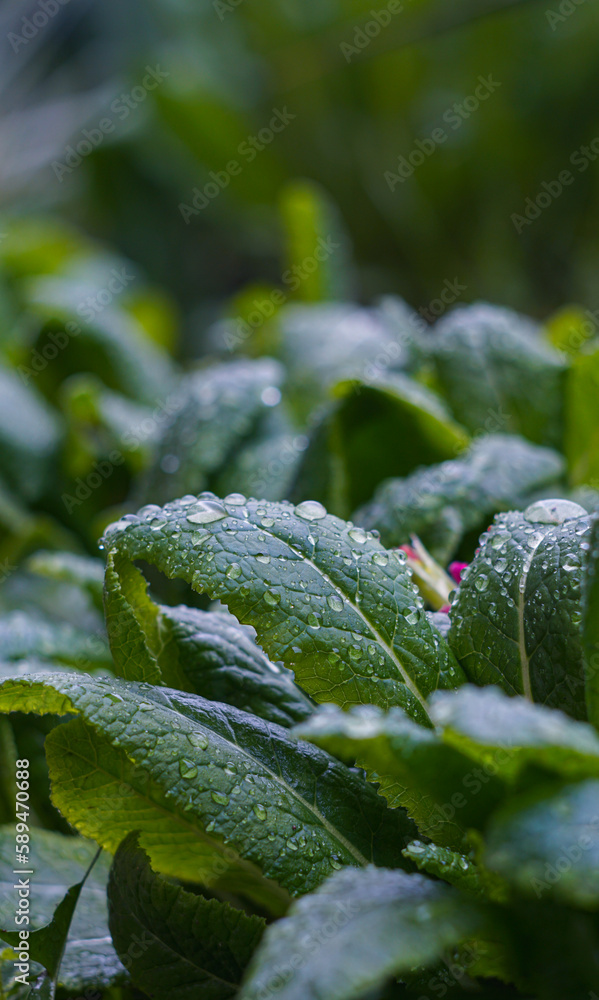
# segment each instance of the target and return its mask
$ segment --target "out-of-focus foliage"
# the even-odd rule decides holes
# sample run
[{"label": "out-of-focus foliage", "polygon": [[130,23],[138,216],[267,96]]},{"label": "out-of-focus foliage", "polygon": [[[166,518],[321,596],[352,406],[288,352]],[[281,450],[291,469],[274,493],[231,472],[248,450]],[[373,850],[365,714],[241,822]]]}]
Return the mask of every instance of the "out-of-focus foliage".
[{"label": "out-of-focus foliage", "polygon": [[[106,1],[67,5],[27,42],[5,42],[0,93],[14,113],[3,121],[0,184],[5,211],[15,204],[54,205],[121,248],[193,310],[189,336],[201,339],[201,317],[241,286],[255,282],[277,283],[288,265],[280,258],[287,231],[296,260],[314,252],[306,230],[336,232],[340,216],[355,245],[360,292],[367,297],[394,290],[427,310],[450,280],[465,286],[467,298],[485,298],[539,314],[573,300],[596,310],[594,279],[597,260],[594,220],[598,200],[597,139],[599,122],[596,106],[598,30],[594,2],[563,5],[524,0],[460,0],[449,7],[440,0],[403,0],[392,15],[382,3],[378,30],[368,0],[289,0],[285,2],[216,0],[203,4],[165,0],[154,3]],[[299,188],[290,196],[286,185],[300,178],[318,183],[333,197],[340,213],[316,213]],[[22,18],[38,9],[36,1],[12,2],[2,8],[2,34],[22,36]],[[321,279],[304,281],[300,294],[304,300],[345,293],[330,269]],[[572,182],[558,182],[563,170],[570,170]],[[290,116],[286,126],[276,121],[276,113]]]}]

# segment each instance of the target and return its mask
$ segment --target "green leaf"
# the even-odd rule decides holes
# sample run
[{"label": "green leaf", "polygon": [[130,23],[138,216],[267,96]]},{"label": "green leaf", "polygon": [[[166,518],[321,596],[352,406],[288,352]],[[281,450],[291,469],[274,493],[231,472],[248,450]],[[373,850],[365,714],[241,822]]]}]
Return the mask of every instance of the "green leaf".
[{"label": "green leaf", "polygon": [[444,743],[441,735],[418,725],[396,708],[385,714],[369,706],[357,707],[345,712],[326,706],[298,728],[300,734],[341,759],[356,762],[378,786],[392,808],[404,807],[416,823],[420,832],[439,843],[458,850],[463,849],[466,833],[470,827],[482,827],[491,811],[503,799],[504,789],[492,773],[476,774],[471,762],[466,755]]},{"label": "green leaf", "polygon": [[387,553],[373,536],[331,515],[318,503],[310,500],[296,507],[286,503],[270,503],[231,495],[221,502],[208,493],[198,498],[184,498],[159,509],[152,505],[109,526],[103,540],[107,549],[132,560],[144,559],[171,577],[183,578],[197,590],[225,603],[240,621],[252,625],[265,652],[274,660],[281,660],[293,667],[300,686],[318,701],[334,701],[343,705],[362,702],[404,706],[414,717],[427,721],[426,698],[435,688],[454,686],[462,677],[443,640],[429,623],[406,566],[404,553]]},{"label": "green leaf", "polygon": [[106,639],[102,634],[92,634],[66,622],[53,621],[39,615],[35,615],[28,611],[14,611],[0,617],[0,659],[5,661],[33,659],[48,660],[72,666],[84,667],[88,669],[102,667],[110,669],[112,662]]},{"label": "green leaf", "polygon": [[137,844],[137,836],[134,832],[125,839],[116,852],[108,884],[109,926],[116,949],[129,971],[134,985],[158,1000],[185,1000],[191,995],[209,995],[212,1000],[224,1000],[236,994],[244,971],[263,934],[265,921],[217,900],[193,894],[152,871],[146,854]]},{"label": "green leaf", "polygon": [[[343,297],[349,290],[349,243],[343,228],[337,207],[320,186],[310,181],[303,180],[290,182],[284,187],[280,201],[281,218],[285,228],[288,266],[291,270],[284,273],[290,277],[300,275],[294,294],[303,301],[316,302]],[[308,273],[307,261],[314,263],[315,267]]]},{"label": "green leaf", "polygon": [[213,488],[218,495],[225,495],[231,492],[239,492],[275,501],[288,497],[308,441],[305,435],[299,434],[281,406],[273,406],[259,421],[251,437],[243,442],[236,453],[219,472]]},{"label": "green leaf", "polygon": [[534,445],[516,436],[497,434],[479,438],[463,456],[443,463],[418,470],[404,479],[391,479],[381,485],[370,502],[356,513],[355,520],[367,529],[380,531],[382,542],[388,547],[409,543],[412,534],[416,534],[437,559],[447,562],[455,552],[464,534],[475,529],[481,530],[490,517],[497,512],[525,506],[532,492],[554,483],[561,478],[564,470],[564,459],[554,451]]},{"label": "green leaf", "polygon": [[549,346],[536,324],[509,310],[480,303],[468,307],[456,309],[436,324],[430,343],[439,385],[457,420],[473,433],[489,431],[520,434],[534,442],[560,448],[562,437],[562,403],[565,363],[561,354]]},{"label": "green leaf", "polygon": [[252,638],[253,629],[242,625],[226,611],[208,612],[182,606],[173,608],[160,606],[161,626],[164,645],[163,655],[175,659],[190,691],[210,700],[223,702],[277,724],[289,727],[309,717],[314,709],[313,702],[295,685],[291,672],[270,662]]},{"label": "green leaf", "polygon": [[0,454],[3,474],[6,478],[8,485],[27,501],[37,500],[51,482],[56,463],[61,434],[61,425],[57,414],[26,378],[21,378],[13,371],[0,365]]},{"label": "green leaf", "polygon": [[595,515],[591,519],[591,533],[585,563],[585,571],[583,579],[583,632],[585,667],[586,700],[589,720],[599,728],[599,565],[599,516]]},{"label": "green leaf", "polygon": [[393,977],[418,965],[428,965],[441,957],[446,949],[462,942],[482,925],[482,918],[476,908],[451,888],[419,876],[369,867],[365,870],[339,872],[326,881],[317,892],[294,903],[288,915],[268,928],[248,972],[238,1000],[258,1000],[276,989],[278,1000],[356,1000]]},{"label": "green leaf", "polygon": [[159,871],[188,880],[213,882],[231,866],[250,892],[261,892],[280,905],[285,895],[259,878],[256,866],[291,893],[311,891],[338,865],[394,864],[413,827],[402,812],[387,809],[381,797],[358,775],[323,752],[291,736],[287,730],[230,707],[177,691],[113,679],[59,673],[6,680],[0,687],[0,710],[63,714],[81,712],[81,719],[56,727],[45,741],[55,804],[78,830],[113,852],[129,831],[140,830],[140,842]]},{"label": "green leaf", "polygon": [[[153,407],[168,396],[173,387],[174,373],[168,354],[150,340],[140,323],[123,309],[117,300],[99,311],[83,305],[89,297],[97,301],[98,294],[113,277],[110,266],[113,262],[122,265],[122,260],[93,259],[87,256],[62,274],[36,275],[26,282],[27,304],[32,313],[47,323],[59,323],[65,326],[68,350],[63,349],[53,364],[63,374],[89,369],[89,360],[92,355],[94,372],[109,386]],[[120,270],[134,277],[130,263]]]},{"label": "green leaf", "polygon": [[[390,372],[370,379],[356,378],[336,384],[332,393],[340,401],[324,413],[314,430],[292,493],[293,499],[314,498],[330,506],[335,505],[334,512],[345,515],[368,500],[379,483],[388,477],[408,475],[417,466],[443,461],[464,450],[470,442],[467,433],[454,421],[442,400],[429,389],[401,373]],[[394,446],[394,442],[401,442],[401,447]]]},{"label": "green leaf", "polygon": [[345,379],[367,379],[372,375],[380,375],[380,369],[373,365],[373,358],[381,358],[384,370],[394,371],[408,359],[396,324],[387,318],[383,310],[361,308],[350,302],[321,304],[317,306],[291,305],[281,311],[277,318],[280,340],[279,356],[289,374],[286,394],[300,422],[307,420],[314,408],[325,401],[336,384]]},{"label": "green leaf", "polygon": [[312,703],[293,682],[290,672],[271,663],[252,639],[252,628],[240,625],[227,611],[209,612],[183,606],[173,607],[155,605],[149,596],[145,579],[139,570],[128,560],[109,552],[107,560],[105,596],[106,619],[116,673],[127,680],[146,681],[196,693],[208,699],[227,703],[281,725],[290,726],[309,716],[313,709]]},{"label": "green leaf", "polygon": [[486,866],[498,873],[524,894],[539,899],[553,899],[582,908],[599,909],[599,780],[593,779],[558,787],[551,785],[515,798],[493,817],[488,828],[483,861]]},{"label": "green leaf", "polygon": [[575,485],[586,483],[596,485],[599,475],[599,348],[582,352],[572,359],[567,376],[565,398],[565,436],[564,449],[567,457],[571,482]]},{"label": "green leaf", "polygon": [[95,605],[101,608],[104,576],[104,566],[102,560],[69,552],[56,552],[40,549],[33,554],[27,561],[27,569],[31,572],[50,579],[76,585],[89,593]]},{"label": "green leaf", "polygon": [[589,537],[589,521],[583,508],[565,500],[545,500],[531,505],[523,514],[513,513],[498,516],[490,530],[481,539],[481,546],[473,562],[465,572],[451,610],[452,625],[447,640],[470,680],[480,685],[499,684],[509,693],[522,694],[532,700],[563,709],[575,718],[586,718],[581,621],[581,567],[584,549]]},{"label": "green leaf", "polygon": [[439,692],[432,700],[431,716],[446,745],[465,754],[475,763],[487,766],[491,772],[510,784],[516,783],[525,767],[529,766],[542,769],[575,781],[585,777],[599,776],[599,736],[590,724],[572,719],[560,711],[533,704],[521,697],[509,697],[497,688],[479,688],[467,685],[452,693]]},{"label": "green leaf", "polygon": [[420,841],[414,841],[403,850],[403,855],[415,863],[418,869],[445,881],[468,893],[485,898],[486,892],[484,877],[476,864],[466,855],[432,843],[424,843]]},{"label": "green leaf", "polygon": [[183,378],[177,394],[175,415],[166,425],[156,448],[154,462],[140,488],[142,494],[153,502],[163,502],[185,494],[196,493],[213,485],[213,478],[231,461],[242,442],[250,438],[260,419],[269,409],[262,397],[266,390],[278,387],[284,377],[281,367],[276,361],[267,358],[253,361],[243,359],[208,366]]},{"label": "green leaf", "polygon": [[[14,913],[17,900],[14,884],[19,877],[30,880],[30,942],[32,959],[43,964],[53,978],[58,970],[58,983],[71,991],[81,991],[88,986],[107,987],[124,979],[125,971],[111,943],[107,920],[106,889],[110,860],[105,854],[100,856],[85,879],[85,875],[97,852],[97,845],[89,841],[37,828],[31,829],[29,868],[33,868],[34,875],[9,875],[14,867],[15,831],[12,825],[0,829],[0,859],[6,875],[0,885],[0,926],[4,928],[14,925]],[[12,943],[18,938],[18,931],[1,930],[0,937]],[[61,951],[66,938],[66,946],[61,961]]]}]

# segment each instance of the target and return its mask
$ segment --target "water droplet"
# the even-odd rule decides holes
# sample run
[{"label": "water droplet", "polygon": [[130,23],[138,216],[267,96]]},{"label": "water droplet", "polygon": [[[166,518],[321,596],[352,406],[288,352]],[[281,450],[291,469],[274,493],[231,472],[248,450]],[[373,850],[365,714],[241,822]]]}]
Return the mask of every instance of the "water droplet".
[{"label": "water droplet", "polygon": [[327,602],[329,606],[333,611],[338,612],[343,611],[344,603],[342,599],[336,594],[330,594],[327,598]]},{"label": "water droplet", "polygon": [[262,804],[256,803],[253,807],[253,811],[257,819],[264,822],[267,818],[267,814],[266,810]]},{"label": "water droplet", "polygon": [[260,522],[261,526],[268,528],[272,527],[274,524],[274,519],[271,517],[263,517]]},{"label": "water droplet", "polygon": [[330,859],[331,867],[337,870],[341,870],[343,866],[342,865],[338,860],[337,858],[332,858]]},{"label": "water droplet", "polygon": [[192,746],[204,750],[208,749],[209,742],[207,737],[202,734],[196,733],[191,733],[187,735],[188,740]]},{"label": "water droplet", "polygon": [[230,505],[237,506],[242,506],[246,502],[246,498],[243,494],[239,493],[231,493],[224,498],[224,502]]},{"label": "water droplet", "polygon": [[310,521],[319,520],[325,517],[327,512],[323,505],[317,501],[307,500],[296,506],[296,514],[303,519]]},{"label": "water droplet", "polygon": [[191,540],[194,545],[200,545],[210,537],[210,533],[204,529],[200,531],[195,531],[191,533]]},{"label": "water droplet", "polygon": [[373,562],[378,565],[382,567],[387,566],[389,559],[387,553],[381,552],[375,552],[373,556]]},{"label": "water droplet", "polygon": [[182,778],[189,779],[195,778],[197,775],[197,768],[194,763],[183,758],[179,764],[179,770]]},{"label": "water droplet", "polygon": [[229,798],[226,794],[219,792],[211,791],[211,797],[215,803],[225,806],[229,804]]},{"label": "water droplet", "polygon": [[277,592],[266,591],[263,598],[266,604],[272,607],[276,606],[280,603],[281,597]]},{"label": "water droplet", "polygon": [[321,625],[321,621],[319,616],[314,613],[310,613],[307,618],[307,622],[310,627],[314,629],[319,629]]},{"label": "water droplet", "polygon": [[261,553],[256,556],[257,561],[261,563],[266,565],[270,563],[271,559],[270,555],[265,554]]},{"label": "water droplet", "polygon": [[562,499],[547,499],[538,501],[530,505],[524,512],[524,518],[531,523],[550,524],[561,524],[568,520],[585,516],[587,512],[583,507],[571,501]]},{"label": "water droplet", "polygon": [[293,851],[297,851],[298,850],[298,846],[292,839],[288,839],[286,843],[287,846],[289,850]]},{"label": "water droplet", "polygon": [[214,522],[222,519],[227,516],[227,512],[221,503],[215,500],[200,500],[193,512],[186,515],[189,522],[196,524],[202,524]]},{"label": "water droplet", "polygon": [[474,580],[474,585],[477,591],[482,592],[486,590],[488,585],[488,579],[485,575],[480,575]]},{"label": "water droplet", "polygon": [[231,563],[227,568],[225,574],[227,578],[232,579],[237,579],[241,576],[242,570],[240,564],[236,563]]},{"label": "water droplet", "polygon": [[367,535],[365,531],[361,528],[353,528],[348,531],[349,537],[356,543],[361,545],[365,543],[367,539]]}]

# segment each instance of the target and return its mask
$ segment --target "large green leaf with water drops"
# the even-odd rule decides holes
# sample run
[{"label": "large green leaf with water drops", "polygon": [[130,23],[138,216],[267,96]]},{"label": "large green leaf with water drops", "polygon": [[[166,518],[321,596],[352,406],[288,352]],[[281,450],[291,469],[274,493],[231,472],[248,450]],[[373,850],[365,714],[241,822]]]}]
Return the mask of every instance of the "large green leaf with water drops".
[{"label": "large green leaf with water drops", "polygon": [[273,722],[289,726],[309,716],[313,709],[312,701],[295,685],[290,671],[271,663],[254,641],[251,627],[242,625],[224,609],[212,612],[184,606],[172,607],[155,604],[147,592],[146,580],[134,564],[110,551],[107,556],[105,602],[107,627],[116,673],[127,680],[146,681],[193,692],[209,699],[230,704]]},{"label": "large green leaf with water drops", "polygon": [[569,501],[548,500],[534,503],[523,513],[499,514],[490,530],[482,537],[480,549],[463,578],[451,611],[452,624],[447,640],[469,678],[478,684],[499,684],[510,694],[522,694],[532,700],[563,709],[575,718],[586,718],[585,687],[581,625],[581,592],[582,562],[590,531],[589,520],[583,508]]},{"label": "large green leaf with water drops", "polygon": [[[117,950],[127,964],[134,985],[158,1000],[187,1000],[191,995],[209,996],[211,1000],[226,1000],[236,994],[244,971],[263,934],[265,923],[263,918],[249,914],[217,899],[208,899],[200,894],[194,894],[152,870],[147,856],[137,843],[137,836],[134,832],[125,839],[116,852],[108,885],[109,921],[111,934]],[[131,941],[140,941],[140,947],[131,950]]]},{"label": "large green leaf with water drops", "polygon": [[429,343],[434,362],[437,381],[457,420],[473,433],[496,432],[520,434],[537,443],[561,448],[562,428],[563,390],[566,366],[563,356],[548,343],[538,325],[510,310],[480,303],[456,309],[437,323]]},{"label": "large green leaf with water drops", "polygon": [[370,502],[358,511],[354,519],[366,528],[379,530],[383,544],[389,546],[409,543],[412,534],[416,534],[436,558],[445,562],[452,556],[465,533],[476,529],[481,530],[489,517],[501,510],[516,509],[525,505],[532,493],[558,481],[564,472],[564,460],[557,452],[531,443],[515,435],[494,434],[477,439],[470,449],[461,456],[443,463],[419,469],[404,479],[390,479],[381,485]]},{"label": "large green leaf with water drops", "polygon": [[[58,970],[58,983],[73,992],[79,992],[90,986],[107,987],[126,979],[126,972],[114,949],[109,935],[106,890],[110,860],[104,853],[97,859],[79,892],[75,893],[97,853],[97,845],[90,841],[39,828],[32,828],[29,846],[31,864],[23,867],[31,868],[29,904],[30,930],[38,934],[31,942],[31,957],[54,972],[66,936],[66,945]],[[13,941],[13,935],[7,935],[4,931],[14,929],[14,913],[17,900],[14,884],[19,877],[12,874],[15,855],[15,829],[12,825],[0,828],[0,860],[2,868],[0,889],[0,939]]]},{"label": "large green leaf with water drops", "polygon": [[372,534],[330,515],[317,501],[307,501],[295,507],[287,503],[269,503],[230,494],[223,502],[206,493],[198,498],[187,497],[159,508],[152,505],[108,527],[103,542],[107,549],[132,560],[144,559],[169,576],[185,579],[196,589],[224,602],[241,622],[252,624],[267,655],[293,666],[299,685],[318,701],[334,701],[342,705],[370,702],[384,706],[399,705],[420,720],[427,721],[426,697],[439,687],[454,687],[463,677],[444,641],[428,621],[401,552],[387,552]]},{"label": "large green leaf with water drops", "polygon": [[59,673],[30,675],[0,684],[0,710],[59,714],[80,713],[80,718],[54,729],[46,742],[55,804],[78,830],[113,852],[124,837],[135,828],[141,832],[140,844],[149,852],[153,865],[167,874],[212,882],[230,867],[248,892],[269,891],[258,882],[258,870],[293,894],[312,890],[337,866],[375,863],[393,865],[414,828],[401,811],[390,809],[363,778],[322,751],[296,739],[285,729],[233,708],[178,691],[114,679]]},{"label": "large green leaf with water drops", "polygon": [[[326,881],[318,891],[294,903],[288,915],[268,928],[251,965],[240,993],[240,1000],[260,1000],[275,990],[278,1000],[357,1000],[391,979],[420,965],[429,965],[442,957],[447,949],[457,945],[484,926],[484,917],[475,904],[469,903],[452,888],[418,875],[369,867],[364,871],[338,872]],[[288,975],[281,974],[281,962],[294,970]]]}]

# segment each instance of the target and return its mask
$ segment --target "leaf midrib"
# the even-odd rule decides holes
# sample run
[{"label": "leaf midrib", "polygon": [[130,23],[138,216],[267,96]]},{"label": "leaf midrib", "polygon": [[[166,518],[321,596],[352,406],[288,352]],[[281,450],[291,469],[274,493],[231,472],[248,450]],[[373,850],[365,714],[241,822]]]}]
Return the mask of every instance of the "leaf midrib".
[{"label": "leaf midrib", "polygon": [[[256,758],[237,744],[227,739],[203,724],[198,724],[203,732],[214,738],[221,739],[226,745],[231,747],[252,762],[255,768],[257,762],[271,778],[315,816],[321,826],[353,856],[358,864],[363,867],[367,865],[368,861],[355,846],[350,843],[337,828],[332,826],[322,814],[291,786],[260,760]],[[174,715],[186,725],[190,725],[190,720],[181,712],[172,707],[154,702],[159,708]],[[114,747],[106,733],[96,724],[89,719],[89,724],[98,730],[105,738],[109,739],[111,747],[117,751],[121,748]],[[215,843],[201,831],[200,836],[209,844]],[[161,807],[167,816],[173,816],[165,808]],[[195,829],[189,822],[190,829]],[[83,716],[83,722],[88,721]],[[152,798],[147,800],[153,802]]]},{"label": "leaf midrib", "polygon": [[538,548],[545,539],[542,535],[532,550],[527,553],[521,574],[518,580],[518,601],[517,605],[518,623],[518,646],[520,657],[523,692],[524,696],[531,702],[533,701],[530,671],[530,660],[526,648],[524,612],[526,603],[525,598],[526,583]]},{"label": "leaf midrib", "polygon": [[[287,540],[279,537],[261,526],[260,533],[268,535],[272,538],[287,545],[290,550],[302,561],[310,565],[350,607],[363,622],[370,631],[371,635],[388,654],[390,658],[397,668],[404,684],[420,703],[428,717],[428,713],[425,699],[414,683],[393,649],[383,638],[374,624],[364,615],[358,604],[354,603],[342,589],[309,557],[303,553]],[[248,519],[248,522],[256,532],[259,528]]]},{"label": "leaf midrib", "polygon": [[208,978],[222,983],[229,987],[232,987],[235,991],[239,991],[239,983],[229,981],[198,964],[196,961],[184,955],[159,937],[147,921],[142,921],[142,919],[128,907],[129,917],[133,919],[139,927],[147,933],[173,956],[181,960],[182,964],[186,965],[190,968],[202,973]]}]

